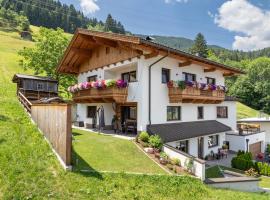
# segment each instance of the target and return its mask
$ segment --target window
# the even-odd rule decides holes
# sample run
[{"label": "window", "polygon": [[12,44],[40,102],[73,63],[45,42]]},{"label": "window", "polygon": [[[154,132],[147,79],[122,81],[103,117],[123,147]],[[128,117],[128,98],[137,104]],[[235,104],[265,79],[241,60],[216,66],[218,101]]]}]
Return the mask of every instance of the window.
[{"label": "window", "polygon": [[188,153],[189,149],[188,147],[189,143],[189,141],[187,140],[183,140],[185,141],[181,141],[177,142],[176,148],[180,150],[181,151],[186,152],[184,153]]},{"label": "window", "polygon": [[217,118],[228,118],[228,107],[224,106],[218,106],[217,109]]},{"label": "window", "polygon": [[219,135],[212,135],[214,136],[209,136],[208,139],[208,146],[209,148],[213,147],[218,146],[219,140],[218,142],[219,138]]},{"label": "window", "polygon": [[97,79],[97,75],[95,75],[87,77],[87,81],[90,82],[98,80]]},{"label": "window", "polygon": [[137,108],[135,107],[130,107],[129,110],[129,119],[136,119],[137,117]]},{"label": "window", "polygon": [[204,108],[202,106],[198,106],[200,107],[197,107],[198,111],[198,119],[203,119],[204,117]]},{"label": "window", "polygon": [[37,83],[37,90],[43,90],[43,84],[41,83]]},{"label": "window", "polygon": [[207,81],[207,84],[210,84],[215,85],[216,83],[216,82],[215,78],[206,77]]},{"label": "window", "polygon": [[128,82],[136,82],[136,71],[131,71],[133,72],[122,73],[122,80],[124,80]]},{"label": "window", "polygon": [[96,116],[97,107],[95,106],[87,106],[87,118],[95,118]]},{"label": "window", "polygon": [[181,107],[179,106],[168,106],[167,109],[167,121],[181,120]]},{"label": "window", "polygon": [[183,72],[185,82],[186,81],[196,81],[196,75],[195,74],[187,73]]},{"label": "window", "polygon": [[170,69],[168,69],[162,68],[162,83],[168,83],[170,79]]}]

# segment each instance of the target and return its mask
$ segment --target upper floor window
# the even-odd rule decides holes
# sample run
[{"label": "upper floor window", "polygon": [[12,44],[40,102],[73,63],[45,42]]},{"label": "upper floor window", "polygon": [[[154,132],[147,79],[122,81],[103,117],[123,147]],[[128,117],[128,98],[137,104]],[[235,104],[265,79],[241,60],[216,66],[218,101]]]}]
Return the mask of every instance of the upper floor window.
[{"label": "upper floor window", "polygon": [[204,117],[204,107],[200,106],[198,108],[197,106],[198,112],[198,119],[203,119]]},{"label": "upper floor window", "polygon": [[168,83],[170,79],[170,69],[162,68],[162,83]]},{"label": "upper floor window", "polygon": [[181,120],[181,107],[179,106],[167,106],[167,121]]},{"label": "upper floor window", "polygon": [[87,77],[87,81],[90,82],[98,80],[97,79],[97,75],[95,75]]},{"label": "upper floor window", "polygon": [[191,81],[189,82],[193,81],[196,81],[196,75],[194,74],[183,72],[185,82],[186,81]]},{"label": "upper floor window", "polygon": [[228,107],[226,106],[218,106],[217,109],[217,118],[228,118]]},{"label": "upper floor window", "polygon": [[132,71],[130,72],[122,73],[122,80],[124,80],[128,82],[136,82],[136,71]]},{"label": "upper floor window", "polygon": [[206,77],[207,83],[208,84],[210,84],[215,85],[216,83],[216,79],[214,78]]}]

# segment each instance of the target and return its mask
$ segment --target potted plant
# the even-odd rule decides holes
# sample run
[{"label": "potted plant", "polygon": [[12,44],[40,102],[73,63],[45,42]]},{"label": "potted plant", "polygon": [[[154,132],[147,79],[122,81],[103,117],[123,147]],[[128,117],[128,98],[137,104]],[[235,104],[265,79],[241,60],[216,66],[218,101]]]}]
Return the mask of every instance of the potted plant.
[{"label": "potted plant", "polygon": [[160,155],[160,163],[164,165],[166,165],[168,162],[168,157],[166,153],[165,152],[161,152]]}]

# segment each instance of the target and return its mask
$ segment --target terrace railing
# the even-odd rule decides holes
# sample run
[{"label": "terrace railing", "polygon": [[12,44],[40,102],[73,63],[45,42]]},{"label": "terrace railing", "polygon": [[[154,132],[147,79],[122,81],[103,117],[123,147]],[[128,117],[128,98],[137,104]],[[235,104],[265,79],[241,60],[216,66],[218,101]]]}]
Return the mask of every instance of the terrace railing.
[{"label": "terrace railing", "polygon": [[191,103],[219,103],[225,100],[225,93],[224,91],[216,90],[213,91],[209,90],[202,90],[197,88],[189,87],[188,87],[184,89],[177,88],[171,87],[173,88],[168,88],[168,94],[170,103],[178,103],[182,102]]}]

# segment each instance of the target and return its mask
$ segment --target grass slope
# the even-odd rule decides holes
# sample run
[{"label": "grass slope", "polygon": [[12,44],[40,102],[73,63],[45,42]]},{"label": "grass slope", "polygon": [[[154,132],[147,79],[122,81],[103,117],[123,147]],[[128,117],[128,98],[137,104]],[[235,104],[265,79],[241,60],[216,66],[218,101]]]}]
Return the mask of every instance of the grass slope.
[{"label": "grass slope", "polygon": [[23,71],[18,65],[18,59],[16,52],[24,46],[31,46],[33,43],[20,40],[14,33],[8,33],[0,31],[0,127],[0,199],[183,199],[187,200],[192,199],[256,199],[265,200],[270,198],[270,196],[265,194],[256,194],[232,191],[228,190],[220,190],[209,188],[196,179],[188,177],[162,176],[130,175],[125,174],[95,173],[64,172],[47,144],[39,133],[36,127],[32,124],[17,100],[15,94],[15,85],[11,83],[11,79],[14,73]]},{"label": "grass slope", "polygon": [[107,171],[128,172],[146,173],[163,174],[168,174],[157,165],[137,148],[132,141],[121,139],[106,135],[100,135],[96,133],[91,133],[75,129],[73,131],[74,139],[73,144],[74,156],[74,163],[79,163],[76,165],[76,169],[87,170]]},{"label": "grass slope", "polygon": [[237,102],[237,119],[249,118],[254,117],[258,117],[260,114],[260,112],[245,105],[239,102]]}]

